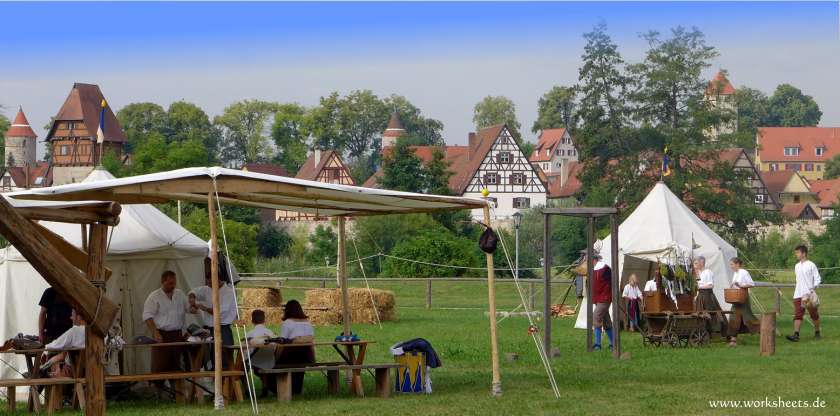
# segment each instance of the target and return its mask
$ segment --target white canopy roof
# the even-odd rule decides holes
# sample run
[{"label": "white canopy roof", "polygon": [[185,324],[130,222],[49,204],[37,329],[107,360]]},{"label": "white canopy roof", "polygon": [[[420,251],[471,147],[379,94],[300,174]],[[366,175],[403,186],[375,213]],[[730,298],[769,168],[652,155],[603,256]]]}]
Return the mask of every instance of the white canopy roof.
[{"label": "white canopy roof", "polygon": [[357,216],[483,208],[487,204],[483,199],[430,195],[332,184],[216,167],[200,167],[129,177],[35,189],[7,194],[13,198],[58,201],[115,201],[123,204],[156,203],[177,200],[207,203],[208,192],[218,192],[220,202],[245,206],[303,212],[323,216]]}]

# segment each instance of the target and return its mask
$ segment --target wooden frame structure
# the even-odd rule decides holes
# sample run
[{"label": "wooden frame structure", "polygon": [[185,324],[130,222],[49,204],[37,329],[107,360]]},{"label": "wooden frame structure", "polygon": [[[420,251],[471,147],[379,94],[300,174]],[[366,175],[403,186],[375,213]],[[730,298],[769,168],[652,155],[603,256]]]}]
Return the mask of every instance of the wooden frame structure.
[{"label": "wooden frame structure", "polygon": [[592,287],[591,283],[594,264],[593,260],[595,237],[595,218],[610,216],[611,250],[613,254],[610,266],[613,274],[611,280],[613,329],[615,338],[614,342],[613,355],[617,360],[621,355],[621,325],[614,322],[620,319],[619,301],[620,297],[620,277],[618,273],[618,227],[619,212],[617,208],[587,207],[575,207],[573,208],[544,208],[542,212],[544,216],[544,313],[545,319],[543,344],[545,351],[551,351],[551,257],[551,217],[555,215],[587,218],[587,275],[586,284],[587,350],[589,352],[593,351],[592,336],[593,332]]},{"label": "wooden frame structure", "polygon": [[[485,199],[431,195],[364,188],[268,175],[214,167],[210,168],[191,168],[132,177],[38,189],[8,194],[16,199],[60,201],[108,201],[127,204],[154,203],[183,200],[207,204],[211,238],[211,282],[213,294],[213,323],[215,333],[220,333],[219,287],[218,276],[218,239],[216,208],[223,203],[258,208],[294,210],[304,213],[338,218],[338,250],[337,279],[342,291],[343,334],[349,335],[351,322],[345,248],[347,217],[361,216],[448,211],[466,209],[483,209],[485,223],[490,224],[489,202]],[[492,375],[492,392],[496,397],[502,393],[497,340],[493,255],[487,254]],[[222,394],[221,337],[214,337],[215,356],[214,361],[215,407],[220,410],[225,406]],[[104,412],[104,388],[98,398]],[[359,374],[354,374],[354,383],[360,383]],[[95,242],[93,234],[89,242]]]}]

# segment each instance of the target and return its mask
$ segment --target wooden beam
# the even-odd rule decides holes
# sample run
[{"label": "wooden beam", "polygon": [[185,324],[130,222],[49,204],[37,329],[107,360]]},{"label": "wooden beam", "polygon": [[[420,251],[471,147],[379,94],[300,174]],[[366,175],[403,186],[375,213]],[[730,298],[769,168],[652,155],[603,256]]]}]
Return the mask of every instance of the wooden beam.
[{"label": "wooden beam", "polygon": [[[490,326],[491,348],[492,382],[492,387],[491,392],[493,396],[501,396],[502,390],[499,362],[499,356],[497,334],[496,307],[495,298],[495,283],[493,253],[485,253],[487,267],[488,303]],[[485,205],[483,211],[485,224],[489,227],[490,223],[490,216],[489,205]],[[549,320],[550,316],[544,317],[544,319]]]},{"label": "wooden beam", "polygon": [[52,208],[38,207],[16,208],[17,211],[25,218],[32,220],[39,220],[68,223],[85,224],[99,223],[114,226],[119,223],[119,213],[121,210],[119,203],[111,203],[115,209],[116,213],[110,210],[80,210],[76,208],[64,208],[58,209]]},{"label": "wooden beam", "polygon": [[337,280],[342,292],[342,311],[343,331],[344,335],[350,335],[351,331],[350,324],[351,319],[349,301],[349,289],[347,279],[346,248],[346,217],[338,217],[337,269]]},{"label": "wooden beam", "polygon": [[[37,223],[32,222],[41,235],[46,238],[55,249],[80,271],[88,269],[88,253],[72,245],[63,238]],[[111,269],[103,265],[104,280],[108,281],[112,273]],[[83,241],[87,241],[87,235],[83,234]],[[87,230],[83,226],[83,232]]]},{"label": "wooden beam", "polygon": [[57,250],[45,237],[40,234],[34,224],[19,214],[4,198],[0,197],[0,233],[25,257],[37,272],[53,287],[70,302],[73,307],[87,320],[89,326],[93,328],[95,332],[102,335],[106,334],[117,314],[118,310],[117,306],[106,297],[100,297],[100,291],[80,274],[72,263],[62,256],[56,254]]},{"label": "wooden beam", "polygon": [[611,241],[610,239],[611,249],[611,265],[610,263],[611,273],[612,307],[614,344],[613,351],[614,358],[620,359],[622,351],[621,346],[621,333],[622,329],[619,304],[622,300],[621,296],[621,274],[619,270],[619,263],[620,257],[618,239],[619,226],[618,219],[618,213],[610,215]]},{"label": "wooden beam", "polygon": [[218,246],[216,212],[217,207],[213,192],[208,192],[207,199],[210,230],[211,285],[212,293],[214,358],[213,356],[214,374],[214,406],[216,410],[220,410],[224,409],[224,396],[222,390],[223,386],[222,371],[222,347],[220,294],[219,271]]},{"label": "wooden beam", "polygon": [[[86,326],[85,335],[85,375],[86,381],[85,414],[89,416],[100,416],[105,414],[105,385],[104,362],[105,355],[104,336],[98,333],[90,326]],[[104,263],[107,247],[107,226],[102,224],[92,224],[90,230],[88,263],[86,268],[88,280],[101,291],[103,297],[105,293]]]}]

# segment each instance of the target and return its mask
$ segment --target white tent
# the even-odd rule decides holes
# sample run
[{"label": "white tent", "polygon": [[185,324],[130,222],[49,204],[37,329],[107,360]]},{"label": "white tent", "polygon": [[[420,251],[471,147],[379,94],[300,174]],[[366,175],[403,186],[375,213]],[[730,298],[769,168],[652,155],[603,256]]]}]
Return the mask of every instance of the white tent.
[{"label": "white tent", "polygon": [[[704,223],[663,183],[659,182],[625,221],[619,227],[619,271],[613,275],[622,277],[620,293],[626,281],[624,266],[635,258],[652,261],[667,260],[669,254],[675,251],[682,253],[690,252],[695,258],[701,256],[706,257],[706,267],[714,273],[714,292],[723,309],[728,309],[729,305],[723,300],[723,289],[729,287],[732,273],[728,266],[729,259],[737,255],[736,249],[720,237]],[[610,264],[613,254],[609,243],[610,235],[595,245],[601,246],[600,253],[605,263]],[[575,327],[586,329],[586,309],[581,307]]]},{"label": "white tent", "polygon": [[[129,341],[138,335],[148,335],[141,318],[144,300],[149,293],[159,287],[161,273],[165,270],[174,270],[178,277],[178,287],[185,291],[204,283],[204,260],[208,252],[207,243],[192,234],[151,205],[123,205],[119,223],[109,235],[109,243],[105,265],[114,271],[107,284],[107,296],[121,307],[121,320],[123,338]],[[0,297],[4,306],[0,314],[0,337],[4,340],[21,333],[36,334],[38,327],[39,301],[43,292],[49,285],[32,267],[12,245],[0,251]],[[77,247],[81,247],[81,226],[77,224],[42,222],[43,226]],[[141,349],[136,352],[126,349],[124,363],[127,371],[135,373],[148,371],[148,351]],[[92,182],[114,178],[106,170],[95,169],[84,182]],[[22,372],[27,370],[23,359],[14,360],[12,355],[4,355],[3,359],[16,366]],[[1,378],[12,378],[19,375],[7,365],[2,365]]]}]

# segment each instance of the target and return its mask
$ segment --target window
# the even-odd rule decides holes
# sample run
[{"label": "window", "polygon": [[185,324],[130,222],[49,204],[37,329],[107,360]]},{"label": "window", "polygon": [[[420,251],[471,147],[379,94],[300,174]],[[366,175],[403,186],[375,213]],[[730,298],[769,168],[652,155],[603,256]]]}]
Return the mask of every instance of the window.
[{"label": "window", "polygon": [[64,145],[60,145],[62,146],[59,146],[59,154],[62,156],[67,156],[69,153],[69,146]]},{"label": "window", "polygon": [[524,174],[520,173],[514,173],[510,175],[510,183],[514,185],[520,185],[524,184],[525,181]]},{"label": "window", "polygon": [[530,198],[520,197],[515,197],[517,198],[513,198],[513,208],[520,209],[525,209],[530,208]]},{"label": "window", "polygon": [[800,197],[799,195],[795,195],[793,199],[794,203],[800,203]]},{"label": "window", "polygon": [[495,173],[489,173],[485,175],[485,185],[494,185],[498,184],[498,175]]},{"label": "window", "polygon": [[824,219],[828,219],[833,217],[834,215],[834,209],[832,208],[823,208],[822,211],[822,218]]},{"label": "window", "polygon": [[68,130],[72,130],[75,129],[75,122],[71,122],[73,121],[67,123],[67,128]]},{"label": "window", "polygon": [[823,156],[825,152],[825,147],[820,146],[815,148],[815,155],[818,156]]},{"label": "window", "polygon": [[755,195],[755,203],[758,204],[763,204],[765,201],[765,195],[760,193]]},{"label": "window", "polygon": [[2,187],[5,189],[11,189],[11,177],[8,176],[4,176],[2,179]]},{"label": "window", "polygon": [[501,152],[497,154],[497,163],[506,164],[511,163],[512,156],[510,152]]},{"label": "window", "polygon": [[547,163],[543,163],[543,171],[547,171],[549,168],[549,164]]},{"label": "window", "polygon": [[801,164],[785,164],[785,170],[792,170],[797,171],[801,170]]},{"label": "window", "polygon": [[774,163],[771,163],[769,166],[769,170],[772,171],[778,171],[778,164]]},{"label": "window", "polygon": [[814,164],[808,163],[807,162],[804,166],[804,170],[807,171],[814,171]]},{"label": "window", "polygon": [[820,172],[822,169],[822,164],[816,164],[816,171]]},{"label": "window", "polygon": [[799,155],[800,151],[799,147],[785,147],[784,150],[784,155],[787,156],[797,156]]},{"label": "window", "polygon": [[550,151],[550,149],[546,149],[546,157],[550,157],[551,156]]}]

